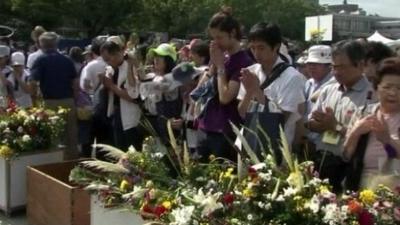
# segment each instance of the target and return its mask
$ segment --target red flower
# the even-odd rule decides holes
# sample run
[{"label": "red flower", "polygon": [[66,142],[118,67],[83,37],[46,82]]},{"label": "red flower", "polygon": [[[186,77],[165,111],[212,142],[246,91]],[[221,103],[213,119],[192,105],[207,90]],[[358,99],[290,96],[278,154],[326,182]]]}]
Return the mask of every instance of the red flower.
[{"label": "red flower", "polygon": [[142,210],[143,212],[153,214],[154,210],[149,204],[146,204],[142,206]]},{"label": "red flower", "polygon": [[253,179],[257,177],[258,175],[257,174],[257,170],[252,167],[249,167],[248,169],[248,173],[251,178]]},{"label": "red flower", "polygon": [[36,127],[33,126],[28,129],[29,131],[29,133],[31,136],[35,136],[37,134],[37,130]]},{"label": "red flower", "polygon": [[360,225],[374,225],[374,220],[373,215],[366,210],[364,209],[359,215],[358,221]]},{"label": "red flower", "polygon": [[362,212],[363,209],[362,208],[361,204],[355,200],[350,200],[352,201],[349,201],[348,205],[350,213],[354,214],[358,214]]},{"label": "red flower", "polygon": [[234,200],[234,195],[232,193],[228,193],[224,195],[223,198],[223,202],[227,205],[232,205]]},{"label": "red flower", "polygon": [[168,210],[163,206],[161,205],[158,205],[153,209],[153,212],[159,219],[161,216],[162,215]]}]

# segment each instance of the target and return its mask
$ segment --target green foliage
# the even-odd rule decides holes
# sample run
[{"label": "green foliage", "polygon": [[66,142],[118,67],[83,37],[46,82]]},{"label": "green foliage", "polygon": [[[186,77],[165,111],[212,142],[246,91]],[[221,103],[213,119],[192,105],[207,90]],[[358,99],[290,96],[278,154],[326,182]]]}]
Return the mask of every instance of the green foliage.
[{"label": "green foliage", "polygon": [[322,12],[320,7],[312,0],[284,0],[280,1],[268,0],[259,1],[241,0],[199,0],[195,1],[185,0],[117,0],[113,1],[103,0],[1,0],[0,5],[1,11],[0,18],[5,18],[1,21],[17,20],[21,23],[13,23],[20,27],[33,27],[40,24],[48,29],[70,30],[83,37],[92,37],[104,33],[109,33],[137,31],[147,31],[168,32],[171,37],[185,37],[190,34],[204,34],[210,17],[219,10],[222,5],[227,5],[233,7],[233,15],[238,18],[243,25],[245,31],[249,30],[251,26],[260,21],[272,21],[281,25],[284,35],[293,39],[301,39],[304,35],[304,24],[305,16],[315,15]]}]

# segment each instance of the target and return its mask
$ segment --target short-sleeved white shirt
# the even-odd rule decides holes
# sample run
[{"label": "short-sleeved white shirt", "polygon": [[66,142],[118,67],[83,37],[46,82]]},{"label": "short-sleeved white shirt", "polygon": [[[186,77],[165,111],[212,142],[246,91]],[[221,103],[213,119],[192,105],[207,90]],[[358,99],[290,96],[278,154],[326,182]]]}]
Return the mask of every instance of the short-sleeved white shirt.
[{"label": "short-sleeved white shirt", "polygon": [[[268,100],[273,102],[283,111],[289,112],[291,113],[288,119],[285,124],[284,131],[289,144],[293,142],[295,134],[296,123],[301,117],[301,116],[298,110],[299,104],[304,103],[305,101],[304,90],[306,79],[302,74],[292,67],[289,67],[285,70],[284,70],[278,78],[266,88],[264,90],[264,94],[268,99]],[[247,68],[248,70],[256,75],[260,81],[260,85],[265,81],[267,77],[262,68],[261,64],[257,63]],[[241,84],[238,96],[239,101],[243,99],[246,93],[245,87]],[[274,65],[275,66],[284,61],[279,58]]]},{"label": "short-sleeved white shirt", "polygon": [[[98,57],[87,64],[82,70],[80,80],[80,85],[81,89],[91,94],[93,94],[93,93],[98,86],[99,84],[99,78],[98,74],[103,73],[105,73],[105,69],[107,65],[102,58],[103,57]],[[88,81],[91,87],[91,89],[89,89],[85,88],[85,81]]]}]

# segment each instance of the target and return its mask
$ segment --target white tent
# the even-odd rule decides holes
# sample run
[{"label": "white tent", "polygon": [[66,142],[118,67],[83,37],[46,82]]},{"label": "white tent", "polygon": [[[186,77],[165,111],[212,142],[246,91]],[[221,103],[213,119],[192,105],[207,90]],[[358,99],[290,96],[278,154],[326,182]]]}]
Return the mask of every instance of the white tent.
[{"label": "white tent", "polygon": [[375,31],[375,33],[366,39],[369,41],[382,42],[383,44],[387,44],[394,41],[394,40],[387,38],[382,35],[377,31]]}]

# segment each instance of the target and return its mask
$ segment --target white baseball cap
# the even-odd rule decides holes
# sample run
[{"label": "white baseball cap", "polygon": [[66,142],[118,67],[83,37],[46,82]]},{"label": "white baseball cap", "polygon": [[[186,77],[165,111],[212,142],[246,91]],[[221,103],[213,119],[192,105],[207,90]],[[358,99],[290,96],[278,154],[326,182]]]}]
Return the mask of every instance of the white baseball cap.
[{"label": "white baseball cap", "polygon": [[15,66],[20,65],[24,66],[25,64],[25,57],[23,53],[21,52],[14,52],[11,56],[11,66]]},{"label": "white baseball cap", "polygon": [[9,47],[4,45],[0,45],[0,57],[4,57],[9,56],[10,52],[10,48]]},{"label": "white baseball cap", "polygon": [[315,46],[311,46],[308,51],[308,56],[306,62],[307,63],[329,64],[333,63],[332,62],[332,51],[330,46],[326,45],[313,45]]}]

